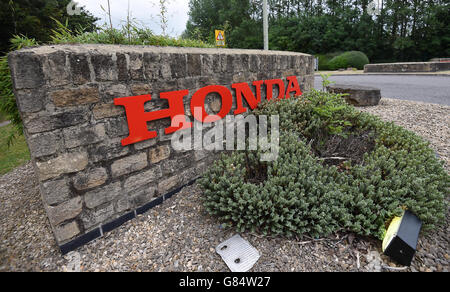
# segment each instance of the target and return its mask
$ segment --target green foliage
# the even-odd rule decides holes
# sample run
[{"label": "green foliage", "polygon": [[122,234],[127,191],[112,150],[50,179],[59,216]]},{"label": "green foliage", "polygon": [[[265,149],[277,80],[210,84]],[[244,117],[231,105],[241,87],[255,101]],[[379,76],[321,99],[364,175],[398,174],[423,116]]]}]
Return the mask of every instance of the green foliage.
[{"label": "green foliage", "polygon": [[358,51],[349,51],[351,52],[346,52],[340,55],[333,58],[333,59],[329,61],[328,66],[330,70],[345,69],[351,67],[355,68],[359,70],[362,70],[366,64],[369,64],[369,60],[367,56],[363,53]]},{"label": "green foliage", "polygon": [[53,32],[51,39],[51,44],[65,44],[69,43],[90,44],[110,44],[133,45],[169,46],[180,47],[193,47],[210,48],[214,46],[197,40],[177,38],[173,38],[166,36],[154,35],[152,31],[148,29],[139,27],[135,25],[130,24],[119,29],[104,27],[96,32],[88,32],[84,33],[78,30],[74,31],[70,30],[67,25],[55,20],[57,27]]},{"label": "green foliage", "polygon": [[329,66],[329,62],[335,57],[341,54],[342,53],[332,53],[328,54],[318,54],[315,56],[319,58],[319,69],[320,71],[324,71],[331,70]]},{"label": "green foliage", "polygon": [[330,81],[329,78],[333,75],[329,74],[320,74],[322,79],[322,86],[325,90],[329,85],[336,83],[334,81]]},{"label": "green foliage", "polygon": [[347,62],[348,65],[359,70],[363,70],[365,65],[369,64],[370,62],[368,58],[364,53],[357,51],[351,51],[349,52],[345,52],[342,56]]},{"label": "green foliage", "polygon": [[[372,236],[382,239],[387,225],[393,217],[401,215],[404,209],[408,209],[420,217],[424,224],[424,229],[429,230],[444,222],[446,207],[445,197],[449,193],[450,177],[425,141],[417,135],[391,123],[386,123],[374,116],[360,112],[350,106],[339,96],[323,92],[314,91],[301,98],[266,102],[255,114],[280,115],[280,152],[278,160],[268,163],[260,163],[261,151],[240,151],[222,156],[199,181],[204,192],[203,199],[206,210],[225,224],[241,232],[246,231],[259,232],[266,235],[281,235],[289,237],[308,235],[316,238],[344,230],[367,236]],[[314,145],[336,134],[337,127],[342,135],[369,131],[375,138],[375,147],[373,151],[364,155],[363,162],[359,164],[348,161],[338,167],[326,165],[315,153]],[[266,180],[255,182],[255,170],[266,171]]]},{"label": "green foliage", "polygon": [[349,67],[349,65],[346,58],[343,55],[339,55],[339,56],[333,58],[328,64],[330,70],[332,70],[345,69]]},{"label": "green foliage", "polygon": [[0,54],[7,53],[10,45],[8,41],[16,35],[23,35],[31,39],[35,39],[39,42],[45,43],[50,41],[51,32],[56,26],[54,19],[64,22],[68,19],[70,19],[68,26],[71,30],[79,29],[85,31],[95,31],[97,27],[95,23],[98,19],[84,9],[81,9],[81,15],[68,16],[66,7],[71,0],[35,0],[31,1],[27,0],[5,0],[0,2]]},{"label": "green foliage", "polygon": [[7,126],[0,127],[0,176],[5,174],[19,166],[30,160],[30,155],[26,141],[24,136],[18,136],[14,144],[14,147],[9,147],[8,141],[9,141],[11,134],[15,132],[14,126],[11,124]]},{"label": "green foliage", "polygon": [[[12,122],[13,128],[9,130],[9,135],[5,136],[7,145],[11,145],[13,143],[14,139],[23,134],[23,127],[21,118],[17,108],[15,97],[12,88],[12,83],[9,66],[8,65],[7,56],[2,56],[0,59],[0,112],[6,120],[10,120]],[[13,50],[31,46],[37,45],[37,42],[33,39],[29,39],[22,36],[18,36],[11,40]]]},{"label": "green foliage", "polygon": [[[340,51],[359,50],[365,52],[372,62],[411,61],[424,61],[436,57],[450,56],[450,17],[448,1],[431,0],[426,1],[407,0],[403,1],[379,0],[383,7],[380,16],[371,16],[366,12],[369,1],[341,0],[337,1],[285,0],[269,0],[269,13],[270,29],[269,33],[270,49],[302,52],[316,55]],[[215,0],[190,0],[190,16],[185,34],[189,37],[199,36],[203,41],[210,41],[213,37],[214,29],[222,28],[227,21],[231,25],[227,33],[227,41],[231,48],[263,49],[262,12],[262,0],[235,0],[231,1]],[[319,70],[330,70],[324,66]]]}]

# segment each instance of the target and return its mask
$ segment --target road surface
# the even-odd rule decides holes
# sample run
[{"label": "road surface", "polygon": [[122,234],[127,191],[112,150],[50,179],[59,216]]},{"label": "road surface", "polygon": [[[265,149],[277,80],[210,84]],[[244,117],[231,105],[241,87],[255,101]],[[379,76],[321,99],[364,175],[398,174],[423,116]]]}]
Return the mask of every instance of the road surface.
[{"label": "road surface", "polygon": [[[391,75],[354,75],[350,76],[334,76],[330,77],[330,81],[334,81],[338,84],[369,86],[380,88],[382,97],[431,103],[450,106],[450,77],[442,76],[413,76]],[[315,78],[315,89],[322,89],[322,78],[319,76]]]}]

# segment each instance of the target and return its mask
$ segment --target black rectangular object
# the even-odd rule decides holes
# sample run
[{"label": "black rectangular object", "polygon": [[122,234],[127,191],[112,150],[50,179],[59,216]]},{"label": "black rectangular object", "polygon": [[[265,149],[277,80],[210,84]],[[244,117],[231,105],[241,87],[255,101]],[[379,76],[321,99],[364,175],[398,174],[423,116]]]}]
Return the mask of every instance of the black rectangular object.
[{"label": "black rectangular object", "polygon": [[404,266],[410,266],[414,257],[417,247],[419,235],[422,227],[422,223],[419,218],[410,212],[406,211],[402,219],[402,221],[396,235],[392,240],[386,249],[384,253],[400,264]]},{"label": "black rectangular object", "polygon": [[64,245],[60,246],[60,248],[62,255],[68,254],[69,253],[80,247],[85,245],[90,242],[96,239],[101,237],[101,233],[100,228],[96,228],[96,229],[86,234],[81,236],[70,242]]},{"label": "black rectangular object", "polygon": [[164,196],[162,196],[149,203],[142,207],[137,209],[136,212],[139,215],[141,215],[145,213],[151,209],[163,203],[164,201]]},{"label": "black rectangular object", "polygon": [[112,222],[106,224],[102,226],[102,229],[104,233],[107,233],[121,226],[127,222],[135,218],[135,214],[134,211],[133,211],[117,219]]}]

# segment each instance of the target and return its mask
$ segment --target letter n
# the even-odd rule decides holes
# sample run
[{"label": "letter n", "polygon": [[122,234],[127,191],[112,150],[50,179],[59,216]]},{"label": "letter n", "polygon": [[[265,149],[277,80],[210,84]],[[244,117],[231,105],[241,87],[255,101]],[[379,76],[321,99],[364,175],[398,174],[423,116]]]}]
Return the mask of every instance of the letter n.
[{"label": "letter n", "polygon": [[279,89],[279,94],[277,98],[278,99],[284,99],[285,97],[285,85],[283,81],[279,79],[275,79],[273,80],[269,80],[265,81],[266,86],[267,90],[267,100],[269,101],[273,99],[273,93],[274,85],[277,85]]},{"label": "letter n", "polygon": [[247,108],[244,108],[242,99],[245,98],[249,105],[252,110],[256,109],[261,101],[261,88],[264,82],[265,81],[256,81],[252,83],[256,90],[256,98],[255,96],[247,83],[237,83],[232,85],[232,88],[235,89],[236,93],[237,104],[237,108],[234,113],[234,115],[238,115],[247,112]]}]

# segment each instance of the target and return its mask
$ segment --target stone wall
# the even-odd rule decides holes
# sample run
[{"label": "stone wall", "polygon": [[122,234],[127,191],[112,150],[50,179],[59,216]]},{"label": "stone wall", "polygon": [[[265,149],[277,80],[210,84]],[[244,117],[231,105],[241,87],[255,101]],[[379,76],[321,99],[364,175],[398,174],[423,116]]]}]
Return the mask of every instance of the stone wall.
[{"label": "stone wall", "polygon": [[410,63],[397,63],[375,64],[371,64],[365,65],[364,69],[365,73],[407,73],[434,72],[445,71],[450,70],[450,63],[440,62],[412,62]]},{"label": "stone wall", "polygon": [[[124,108],[114,105],[114,98],[151,94],[153,101],[146,105],[148,112],[167,108],[167,101],[159,99],[159,93],[163,92],[189,89],[189,95],[185,101],[187,109],[193,93],[200,88],[209,85],[222,85],[231,89],[232,83],[272,79],[284,79],[288,76],[297,76],[303,92],[312,89],[314,78],[314,57],[298,53],[243,50],[145,47],[137,46],[84,45],[63,45],[31,48],[14,52],[9,55],[9,60],[17,103],[23,120],[25,133],[40,186],[43,201],[58,244],[65,253],[100,236],[169,198],[182,187],[191,182],[205,171],[215,154],[203,151],[177,152],[170,147],[170,136],[164,135],[164,129],[170,125],[169,118],[149,123],[150,128],[159,132],[158,138],[123,147],[120,140],[128,137],[129,131]],[[213,96],[208,98],[207,113],[216,113],[220,108],[220,102]]]}]

